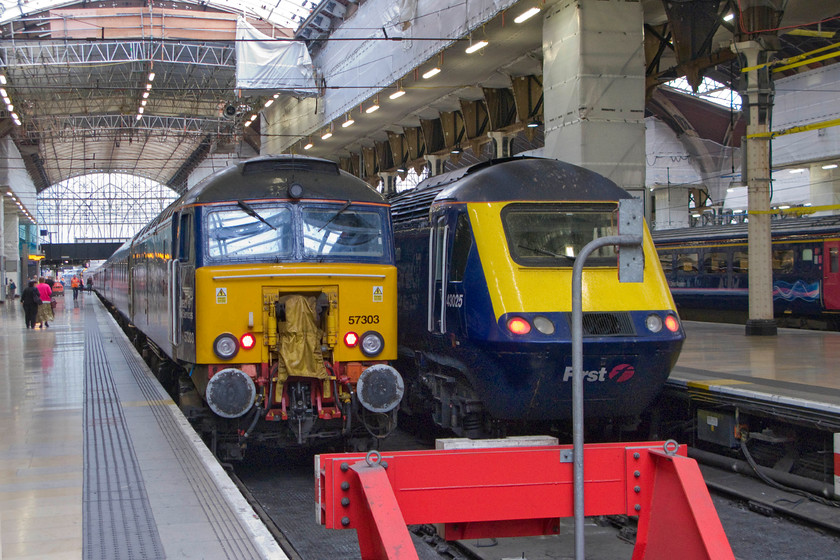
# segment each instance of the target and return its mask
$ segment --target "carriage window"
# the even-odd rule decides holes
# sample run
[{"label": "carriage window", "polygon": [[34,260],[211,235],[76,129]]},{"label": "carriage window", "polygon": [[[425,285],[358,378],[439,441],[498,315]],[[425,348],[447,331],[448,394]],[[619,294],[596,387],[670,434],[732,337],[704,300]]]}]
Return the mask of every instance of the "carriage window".
[{"label": "carriage window", "polygon": [[659,257],[662,268],[666,276],[670,275],[673,271],[673,254],[669,252],[660,252]]},{"label": "carriage window", "polygon": [[829,250],[829,271],[827,272],[833,273],[840,272],[840,255],[839,253],[840,249],[836,247],[830,247]]},{"label": "carriage window", "polygon": [[749,267],[749,262],[748,253],[744,251],[735,251],[733,254],[733,273],[738,274],[744,274],[748,273]]},{"label": "carriage window", "polygon": [[206,220],[208,257],[217,259],[232,258],[239,260],[274,258],[280,256],[288,256],[292,254],[292,212],[288,207],[260,205],[255,204],[247,206],[256,215],[252,215],[242,208],[225,209],[209,212]]},{"label": "carriage window", "polygon": [[802,261],[813,262],[814,258],[813,253],[813,249],[807,248],[803,249],[802,249],[800,257]]},{"label": "carriage window", "polygon": [[304,257],[348,257],[382,257],[385,251],[383,235],[385,221],[382,212],[376,210],[360,209],[345,204],[337,207],[302,207]]},{"label": "carriage window", "polygon": [[779,249],[773,251],[772,256],[772,265],[774,272],[789,273],[793,271],[794,265],[794,251],[791,249],[787,249],[777,250]]},{"label": "carriage window", "polygon": [[183,262],[189,261],[191,257],[192,235],[192,216],[189,214],[182,214],[181,216],[179,232],[179,260]]},{"label": "carriage window", "polygon": [[[617,234],[617,206],[613,204],[597,204],[510,204],[503,209],[501,216],[509,251],[514,261],[523,266],[546,267],[572,267],[581,249],[594,239]],[[605,246],[593,252],[587,260],[587,266],[617,266],[617,256],[614,246]]]},{"label": "carriage window", "polygon": [[677,273],[698,274],[698,259],[699,261],[698,253],[677,253]]},{"label": "carriage window", "polygon": [[469,225],[469,221],[466,214],[463,213],[459,215],[455,232],[451,260],[451,264],[450,281],[462,281],[466,267],[468,254],[472,245],[472,237]]},{"label": "carriage window", "polygon": [[707,252],[704,258],[704,272],[708,274],[725,274],[727,271],[727,254],[722,252]]}]

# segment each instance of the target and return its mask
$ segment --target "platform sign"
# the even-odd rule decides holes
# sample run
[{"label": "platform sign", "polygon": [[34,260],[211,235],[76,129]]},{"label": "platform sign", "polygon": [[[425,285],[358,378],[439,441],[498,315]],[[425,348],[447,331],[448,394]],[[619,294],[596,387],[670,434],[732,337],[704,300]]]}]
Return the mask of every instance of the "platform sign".
[{"label": "platform sign", "polygon": [[[637,245],[620,245],[618,253],[619,282],[642,282],[644,277],[644,258],[641,242]],[[618,223],[618,235],[630,235],[642,237],[644,232],[644,216],[643,203],[641,199],[632,198],[619,200]]]}]

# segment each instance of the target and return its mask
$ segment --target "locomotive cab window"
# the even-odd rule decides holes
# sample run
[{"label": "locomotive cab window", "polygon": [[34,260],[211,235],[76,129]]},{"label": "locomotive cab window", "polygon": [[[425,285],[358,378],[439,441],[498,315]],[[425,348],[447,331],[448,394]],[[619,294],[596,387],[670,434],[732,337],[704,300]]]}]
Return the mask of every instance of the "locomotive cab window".
[{"label": "locomotive cab window", "polygon": [[340,206],[320,207],[303,207],[301,213],[302,217],[304,256],[308,258],[317,257],[370,257],[379,258],[385,255],[385,248],[383,235],[385,220],[382,210],[355,208],[346,203]]},{"label": "locomotive cab window", "polygon": [[[501,217],[510,253],[514,261],[523,266],[542,267],[573,267],[575,259],[585,245],[598,238],[617,234],[617,206],[613,204],[535,204],[517,203],[509,205],[502,210]],[[614,246],[608,246],[595,250],[587,260],[587,266],[617,266],[617,255]]]},{"label": "locomotive cab window", "polygon": [[286,205],[268,204],[254,204],[231,208],[209,211],[206,221],[207,237],[207,253],[210,258],[216,260],[263,260],[267,258],[292,256],[292,210]]}]

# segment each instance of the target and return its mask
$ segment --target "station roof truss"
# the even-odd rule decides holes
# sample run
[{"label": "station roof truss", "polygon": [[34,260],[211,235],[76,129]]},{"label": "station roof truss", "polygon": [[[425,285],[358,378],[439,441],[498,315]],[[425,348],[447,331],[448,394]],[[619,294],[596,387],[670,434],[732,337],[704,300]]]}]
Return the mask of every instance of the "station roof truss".
[{"label": "station roof truss", "polygon": [[[0,1],[0,68],[13,110],[23,118],[18,126],[0,104],[0,136],[11,134],[39,191],[65,179],[95,172],[123,172],[149,178],[183,192],[190,172],[211,153],[245,142],[260,151],[260,119],[250,121],[268,98],[266,93],[236,90],[235,20],[241,16],[271,38],[304,40],[314,57],[331,39],[332,34],[361,10],[365,0],[275,0],[271,2],[214,0],[155,1],[135,0],[72,2],[56,0]],[[462,163],[487,157],[486,143],[477,141],[493,131],[519,131],[527,148],[539,147],[543,128],[525,129],[532,121],[542,123],[541,33],[513,36],[503,13],[494,15],[481,28],[492,42],[495,31],[517,54],[517,69],[499,68],[492,56],[474,57],[460,64],[485,67],[488,81],[434,90],[411,106],[411,115],[390,113],[386,107],[369,117],[374,124],[342,130],[348,141],[315,147],[310,153],[340,162],[343,168],[364,177],[415,167],[423,155],[450,153],[461,147],[471,148]],[[671,2],[643,0],[649,111],[683,127],[682,132],[708,120],[710,109],[692,110],[692,102],[653,95],[665,82],[684,75],[693,85],[708,77],[728,86],[738,87],[741,66],[728,45],[737,40],[760,38],[783,59],[804,55],[805,65],[780,72],[776,77],[839,61],[840,57],[808,56],[813,50],[840,45],[840,13],[835,0],[797,0],[761,2],[730,0]],[[729,114],[721,107],[719,129],[710,126],[723,144],[735,142]],[[306,130],[292,126],[283,132],[304,140],[326,127],[341,127],[338,121]],[[444,55],[450,68],[463,56],[464,41],[454,41]],[[381,84],[371,88],[371,96],[388,94]],[[148,93],[141,118],[137,117],[144,93]],[[728,13],[740,14],[733,22],[725,20]],[[744,33],[744,29],[762,29],[761,33]],[[540,2],[545,9],[558,0]],[[679,118],[663,112],[680,110]],[[361,30],[367,22],[352,22]]]}]

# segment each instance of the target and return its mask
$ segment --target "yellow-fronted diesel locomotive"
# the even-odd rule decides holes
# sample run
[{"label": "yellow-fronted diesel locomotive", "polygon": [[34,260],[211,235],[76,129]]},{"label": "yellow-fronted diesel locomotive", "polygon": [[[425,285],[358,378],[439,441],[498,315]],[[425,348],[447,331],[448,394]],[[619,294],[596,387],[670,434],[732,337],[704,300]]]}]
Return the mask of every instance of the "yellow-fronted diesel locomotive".
[{"label": "yellow-fronted diesel locomotive", "polygon": [[219,458],[239,459],[249,440],[278,446],[307,445],[342,439],[356,449],[388,434],[396,426],[396,414],[403,391],[403,379],[389,363],[397,357],[396,274],[389,206],[382,196],[361,180],[340,170],[333,161],[297,156],[265,156],[239,163],[211,176],[184,194],[121,248],[95,274],[95,289],[113,308],[151,360],[156,373],[200,431],[205,433]]}]

